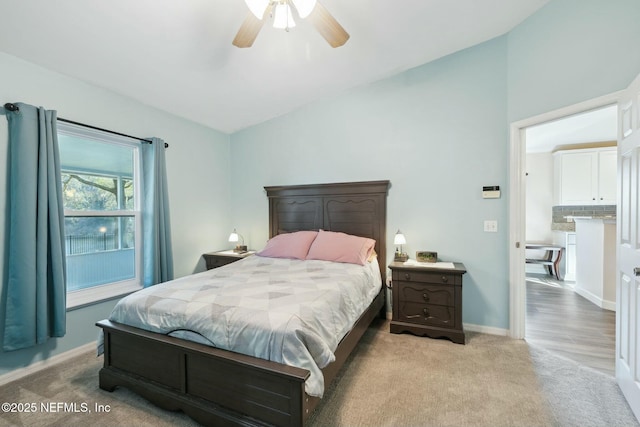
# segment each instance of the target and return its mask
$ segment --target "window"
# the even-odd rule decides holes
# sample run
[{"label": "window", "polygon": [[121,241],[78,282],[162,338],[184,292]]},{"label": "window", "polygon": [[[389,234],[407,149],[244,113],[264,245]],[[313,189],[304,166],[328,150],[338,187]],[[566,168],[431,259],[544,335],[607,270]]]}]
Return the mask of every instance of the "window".
[{"label": "window", "polygon": [[106,132],[58,121],[58,133],[65,221],[65,238],[67,273],[67,307],[71,308],[128,293],[141,288],[141,247],[140,180],[138,175],[140,158],[138,142]]}]

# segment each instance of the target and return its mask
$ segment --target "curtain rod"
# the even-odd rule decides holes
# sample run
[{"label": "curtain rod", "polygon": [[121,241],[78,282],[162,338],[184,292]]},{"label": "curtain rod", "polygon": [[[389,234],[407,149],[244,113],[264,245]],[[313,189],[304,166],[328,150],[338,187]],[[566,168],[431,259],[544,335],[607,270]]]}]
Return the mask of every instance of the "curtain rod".
[{"label": "curtain rod", "polygon": [[[134,139],[148,143],[154,142],[148,139],[141,138],[118,132],[78,122],[58,117],[57,120],[67,123],[78,125],[89,128],[113,134]],[[9,111],[19,111],[19,107],[12,103],[5,103],[3,107]],[[164,143],[165,148],[169,147],[169,143]]]}]

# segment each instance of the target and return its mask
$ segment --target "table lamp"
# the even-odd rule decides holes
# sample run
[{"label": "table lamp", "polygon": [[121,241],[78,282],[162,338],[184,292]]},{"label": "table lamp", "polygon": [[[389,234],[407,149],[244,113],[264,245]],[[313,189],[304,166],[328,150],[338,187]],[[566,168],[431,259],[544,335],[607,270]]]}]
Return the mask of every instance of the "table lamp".
[{"label": "table lamp", "polygon": [[[402,246],[404,244],[406,244],[406,238],[399,229],[394,237],[394,245],[397,245],[395,254],[394,261],[401,262],[406,262],[408,259],[408,255],[405,253],[403,253]],[[398,247],[399,244],[399,249]]]},{"label": "table lamp", "polygon": [[[244,239],[242,235],[238,234],[235,228],[234,228],[232,233],[230,235],[228,241],[231,242],[236,243],[236,247],[233,250],[234,252],[239,253],[243,253],[247,252],[247,247],[244,243]],[[242,243],[238,244],[240,238]]]}]

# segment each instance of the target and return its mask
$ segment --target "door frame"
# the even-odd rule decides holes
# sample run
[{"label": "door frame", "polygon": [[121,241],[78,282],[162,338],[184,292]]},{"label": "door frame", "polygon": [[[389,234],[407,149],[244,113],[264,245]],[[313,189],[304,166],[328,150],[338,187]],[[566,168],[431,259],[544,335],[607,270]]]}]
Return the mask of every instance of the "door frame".
[{"label": "door frame", "polygon": [[509,262],[509,286],[510,292],[509,303],[509,315],[510,321],[509,336],[516,339],[524,339],[525,335],[526,300],[525,271],[526,205],[526,146],[525,129],[532,126],[561,119],[572,115],[616,104],[624,91],[619,91],[613,93],[511,123],[510,128],[510,160],[509,167],[510,171],[509,186],[509,238],[508,242]]}]

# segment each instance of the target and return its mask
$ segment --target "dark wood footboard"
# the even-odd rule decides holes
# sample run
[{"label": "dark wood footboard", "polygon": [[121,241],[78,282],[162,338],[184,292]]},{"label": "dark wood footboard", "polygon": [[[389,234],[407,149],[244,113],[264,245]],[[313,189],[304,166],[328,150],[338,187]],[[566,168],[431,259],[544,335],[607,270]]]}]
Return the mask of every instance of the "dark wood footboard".
[{"label": "dark wood footboard", "polygon": [[[182,411],[201,424],[215,426],[263,426],[267,425],[286,426],[302,426],[321,399],[305,394],[304,387],[310,371],[146,331],[106,320],[96,323],[104,331],[104,365],[99,374],[99,387],[110,392],[119,386],[126,387],[160,407],[171,411]],[[325,387],[331,382],[369,325],[379,314],[385,302],[382,291],[370,307],[361,317],[349,334],[344,337],[335,353],[337,360],[324,369]]]},{"label": "dark wood footboard", "polygon": [[181,410],[200,423],[207,425],[273,425],[292,426],[301,425],[303,410],[304,383],[310,372],[306,370],[218,349],[174,338],[103,320],[97,323],[104,330],[104,366],[100,372],[100,387],[110,392],[117,386],[124,386],[166,410]]}]

